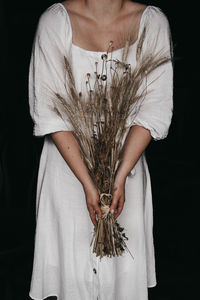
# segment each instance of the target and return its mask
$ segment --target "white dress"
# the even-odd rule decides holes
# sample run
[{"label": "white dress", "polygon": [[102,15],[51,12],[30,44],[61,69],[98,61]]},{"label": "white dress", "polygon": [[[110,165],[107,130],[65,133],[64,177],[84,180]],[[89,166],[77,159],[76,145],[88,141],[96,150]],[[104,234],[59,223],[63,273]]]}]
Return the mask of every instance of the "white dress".
[{"label": "white dress", "polygon": [[[62,60],[63,55],[71,53],[72,63],[77,89],[84,92],[85,87],[86,73],[94,73],[95,61],[101,62],[101,52],[88,51],[72,44],[72,30],[69,16],[64,6],[60,3],[54,3],[41,14],[36,31],[31,57],[29,75],[29,99],[30,113],[34,123],[33,136],[45,136],[40,161],[37,185],[36,208],[36,224],[34,259],[32,277],[29,296],[33,299],[40,300],[50,296],[57,296],[58,300],[102,300],[148,300],[148,288],[156,285],[155,263],[153,237],[153,216],[151,186],[149,173],[144,152],[127,178],[125,188],[126,199],[123,211],[117,221],[123,226],[128,237],[127,245],[134,257],[127,252],[123,256],[111,258],[103,257],[101,260],[92,253],[90,243],[94,228],[87,209],[84,192],[81,184],[69,167],[55,145],[49,133],[64,130],[72,130],[70,123],[64,121],[50,109],[50,104],[47,86],[58,90],[62,93],[66,77]],[[172,65],[170,61],[161,67],[154,75],[157,79],[151,85],[152,91],[145,99],[135,119],[129,118],[128,127],[137,124],[150,130],[153,139],[157,140],[166,138],[171,121],[173,104],[172,99]],[[139,37],[146,20],[150,25],[148,30],[149,41],[145,47],[152,45],[157,41],[157,48],[162,47],[170,51],[170,34],[169,25],[166,17],[160,9],[154,6],[147,6],[140,21]],[[137,41],[132,46],[127,61],[134,67]],[[113,51],[113,57],[120,58],[121,49]]]}]

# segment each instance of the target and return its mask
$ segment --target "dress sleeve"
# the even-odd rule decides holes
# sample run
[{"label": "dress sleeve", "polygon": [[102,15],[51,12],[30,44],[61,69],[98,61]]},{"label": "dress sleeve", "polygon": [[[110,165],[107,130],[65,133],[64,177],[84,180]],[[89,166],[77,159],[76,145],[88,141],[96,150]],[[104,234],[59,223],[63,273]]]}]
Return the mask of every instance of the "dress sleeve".
[{"label": "dress sleeve", "polygon": [[40,17],[38,23],[33,43],[29,68],[29,79],[28,86],[30,115],[34,123],[33,131],[33,135],[37,136],[41,136],[58,131],[69,131],[73,129],[68,119],[63,120],[53,109],[53,104],[52,97],[55,97],[54,92],[64,95],[65,91],[66,76],[63,59],[66,50],[65,45],[63,29],[60,23],[61,17],[60,19],[56,18],[56,14],[52,14],[48,9]]},{"label": "dress sleeve", "polygon": [[[164,139],[167,135],[171,121],[173,108],[173,70],[172,61],[168,61],[168,62],[156,68],[151,74],[147,76],[146,85],[147,83],[147,93],[142,102],[136,115],[132,120],[131,125],[138,125],[150,130],[151,135],[154,140]],[[146,37],[142,48],[142,53],[144,54],[149,51],[152,51],[156,53],[164,53],[172,58],[172,44],[169,23],[164,13],[157,7],[151,6],[147,15]]]}]

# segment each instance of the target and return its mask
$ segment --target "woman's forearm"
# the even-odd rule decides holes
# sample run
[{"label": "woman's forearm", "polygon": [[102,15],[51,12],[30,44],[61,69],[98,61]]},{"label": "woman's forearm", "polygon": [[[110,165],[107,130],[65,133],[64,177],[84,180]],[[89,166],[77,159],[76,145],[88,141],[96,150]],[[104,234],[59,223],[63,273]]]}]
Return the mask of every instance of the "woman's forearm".
[{"label": "woman's forearm", "polygon": [[121,182],[125,181],[126,178],[129,173],[135,165],[143,152],[151,140],[151,135],[149,130],[137,125],[131,127],[125,141],[122,151],[121,158],[121,162],[118,168],[116,176],[116,182]]},{"label": "woman's forearm", "polygon": [[61,131],[57,132],[51,133],[51,136],[56,146],[66,162],[75,175],[77,177],[84,187],[93,185],[93,183],[88,171],[88,170],[81,157],[80,147],[76,139],[70,131]]},{"label": "woman's forearm", "polygon": [[[77,141],[73,135],[71,131],[60,131],[58,132],[51,133],[51,136],[56,146],[63,157],[75,175],[79,180],[83,186],[92,186],[93,182],[88,172],[88,170],[81,157],[80,147]],[[116,181],[120,182],[125,181],[126,178],[151,140],[151,136],[150,131],[140,126],[134,125],[130,129],[123,147],[123,150],[121,156],[121,162],[116,175]]]}]

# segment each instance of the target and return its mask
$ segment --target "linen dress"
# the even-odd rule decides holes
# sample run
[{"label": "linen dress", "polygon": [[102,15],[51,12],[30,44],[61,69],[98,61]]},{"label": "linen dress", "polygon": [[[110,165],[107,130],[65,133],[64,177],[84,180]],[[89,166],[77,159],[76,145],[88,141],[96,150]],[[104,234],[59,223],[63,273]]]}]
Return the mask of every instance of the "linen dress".
[{"label": "linen dress", "polygon": [[[151,185],[149,172],[144,152],[135,166],[127,177],[125,185],[125,195],[126,199],[123,210],[117,220],[124,229],[129,239],[126,243],[134,258],[126,251],[122,256],[110,258],[104,257],[100,260],[92,251],[90,244],[93,233],[94,227],[90,219],[86,204],[84,191],[80,182],[71,170],[52,140],[50,133],[65,130],[73,130],[68,120],[64,121],[52,110],[48,86],[62,94],[67,78],[63,65],[63,55],[71,55],[72,64],[77,90],[86,93],[86,73],[94,73],[96,60],[99,64],[99,73],[101,69],[101,55],[106,52],[96,52],[83,49],[72,43],[72,29],[69,15],[62,3],[54,3],[45,10],[40,16],[33,44],[29,73],[29,100],[30,114],[34,122],[33,136],[44,136],[44,143],[41,155],[38,174],[36,204],[36,224],[34,258],[32,277],[29,295],[33,299],[40,300],[50,296],[57,296],[58,300],[148,300],[148,288],[156,285],[156,278],[153,233],[153,215]],[[171,120],[173,107],[172,94],[173,86],[172,63],[168,62],[153,73],[151,80],[151,93],[147,94],[135,116],[130,115],[127,121],[127,131],[134,123],[149,129],[154,140],[164,139],[167,135]],[[156,46],[158,51],[162,48],[170,52],[170,31],[167,18],[159,8],[154,6],[147,6],[142,15],[137,40],[131,47],[127,60],[133,68],[136,62],[136,51],[137,43],[145,23],[149,24],[147,34],[149,40],[144,44],[144,48]],[[113,51],[113,58],[120,58],[122,48]]]}]

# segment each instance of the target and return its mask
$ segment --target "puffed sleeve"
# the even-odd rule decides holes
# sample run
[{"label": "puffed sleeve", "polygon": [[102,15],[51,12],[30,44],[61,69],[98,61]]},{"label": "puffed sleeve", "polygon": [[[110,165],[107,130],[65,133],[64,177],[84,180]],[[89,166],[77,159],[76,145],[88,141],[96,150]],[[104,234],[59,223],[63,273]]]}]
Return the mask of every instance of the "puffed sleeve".
[{"label": "puffed sleeve", "polygon": [[32,48],[29,70],[29,77],[28,86],[30,114],[34,123],[33,131],[33,135],[37,136],[41,136],[58,131],[69,131],[73,129],[70,123],[67,119],[63,120],[53,109],[53,103],[52,98],[54,94],[53,92],[56,92],[64,96],[65,91],[64,87],[66,83],[66,76],[63,59],[66,50],[64,36],[64,28],[60,20],[64,20],[50,10],[46,9],[41,15],[38,22]]},{"label": "puffed sleeve", "polygon": [[[147,76],[146,84],[147,88],[147,93],[142,101],[138,112],[132,120],[131,126],[134,125],[138,125],[150,130],[151,135],[154,140],[164,139],[167,135],[171,121],[173,109],[173,66],[171,60],[166,63],[156,68],[151,74]],[[146,17],[146,37],[142,49],[142,55],[153,50],[154,54],[163,53],[172,58],[172,44],[169,24],[166,15],[157,7],[151,6]]]}]

